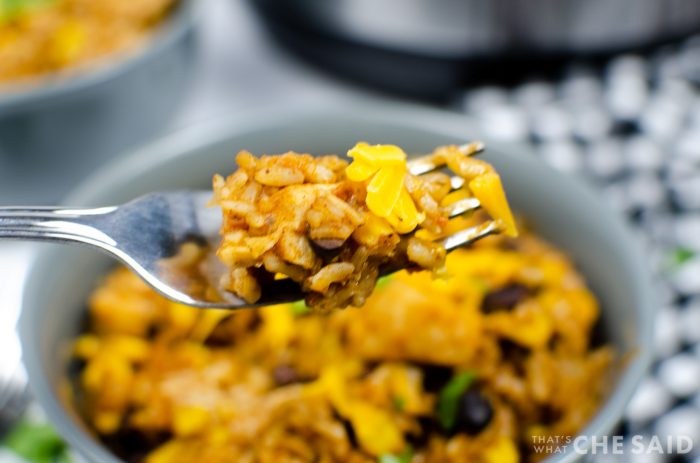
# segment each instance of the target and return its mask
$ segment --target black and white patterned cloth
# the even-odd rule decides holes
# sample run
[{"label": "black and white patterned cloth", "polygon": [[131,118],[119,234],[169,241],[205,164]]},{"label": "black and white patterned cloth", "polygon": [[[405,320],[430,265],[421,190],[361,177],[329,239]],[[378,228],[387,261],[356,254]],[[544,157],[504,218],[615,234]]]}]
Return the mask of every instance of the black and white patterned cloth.
[{"label": "black and white patterned cloth", "polygon": [[467,90],[455,100],[455,105],[478,120],[484,133],[494,139],[531,143],[536,153],[557,169],[583,177],[604,193],[611,203],[633,223],[648,249],[661,303],[655,325],[655,359],[651,371],[632,398],[619,431],[623,435],[641,435],[645,438],[686,435],[694,440],[694,451],[684,455],[663,455],[656,453],[599,456],[595,460],[609,462],[700,462],[700,87],[696,86],[696,79],[700,79],[700,36],[678,45],[661,49],[647,56],[628,55],[615,58],[602,68],[576,64],[571,66],[558,81],[530,81],[513,88],[483,87]]}]

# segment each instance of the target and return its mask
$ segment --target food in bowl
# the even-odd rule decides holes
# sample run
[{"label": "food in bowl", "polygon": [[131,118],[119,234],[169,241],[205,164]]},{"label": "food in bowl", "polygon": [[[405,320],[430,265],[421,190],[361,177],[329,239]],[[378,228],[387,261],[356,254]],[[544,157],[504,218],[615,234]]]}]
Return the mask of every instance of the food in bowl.
[{"label": "food in bowl", "polygon": [[489,163],[470,157],[481,148],[481,143],[439,147],[432,154],[413,162],[431,163],[435,170],[446,167],[458,176],[454,179],[442,171],[413,176],[403,149],[393,145],[371,145],[360,143],[348,151],[352,164],[334,155],[317,157],[292,152],[257,158],[245,150],[237,155],[238,170],[226,178],[218,174],[213,179],[214,203],[223,210],[222,241],[217,254],[229,269],[222,282],[223,287],[250,303],[259,300],[264,281],[283,276],[300,284],[310,307],[325,311],[350,305],[361,306],[374,287],[382,266],[404,267],[408,265],[438,273],[444,268],[445,250],[439,239],[445,236],[450,220],[450,206],[462,199],[475,197],[503,231],[512,237],[518,233],[498,175]]},{"label": "food in bowl", "polygon": [[58,72],[62,73],[91,67],[108,58],[133,51],[143,44],[176,4],[176,0],[132,0],[128,1],[112,0],[10,0],[0,2],[0,84],[14,83]]},{"label": "food in bowl", "polygon": [[364,306],[318,315],[301,302],[247,311],[201,310],[176,304],[161,297],[123,267],[110,273],[90,296],[88,329],[74,344],[74,354],[82,363],[73,400],[89,425],[114,453],[126,461],[153,463],[226,462],[473,462],[500,463],[540,460],[547,455],[534,452],[533,437],[576,435],[596,410],[607,391],[614,354],[610,346],[592,346],[591,335],[600,313],[596,299],[567,256],[528,231],[517,238],[502,235],[486,238],[470,248],[455,251],[446,257],[444,278],[435,279],[429,272],[401,272],[381,281]]}]

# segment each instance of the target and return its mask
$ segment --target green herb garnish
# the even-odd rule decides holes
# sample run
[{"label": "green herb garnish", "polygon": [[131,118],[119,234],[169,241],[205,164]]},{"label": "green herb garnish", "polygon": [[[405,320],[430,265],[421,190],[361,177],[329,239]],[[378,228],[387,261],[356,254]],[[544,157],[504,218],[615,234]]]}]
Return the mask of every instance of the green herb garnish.
[{"label": "green herb garnish", "polygon": [[378,463],[410,463],[413,457],[413,449],[408,445],[399,455],[391,454],[384,454],[379,457]]},{"label": "green herb garnish", "polygon": [[464,372],[456,375],[447,383],[440,392],[437,404],[436,411],[438,418],[440,424],[445,431],[450,431],[455,427],[460,396],[464,393],[473,382],[476,376],[473,372]]},{"label": "green herb garnish", "polygon": [[53,463],[57,462],[66,463],[70,463],[70,459],[67,453],[67,446],[63,440],[56,433],[50,425],[42,424],[30,423],[26,421],[22,421],[12,429],[4,439],[2,443],[18,455],[27,460],[34,463]]}]

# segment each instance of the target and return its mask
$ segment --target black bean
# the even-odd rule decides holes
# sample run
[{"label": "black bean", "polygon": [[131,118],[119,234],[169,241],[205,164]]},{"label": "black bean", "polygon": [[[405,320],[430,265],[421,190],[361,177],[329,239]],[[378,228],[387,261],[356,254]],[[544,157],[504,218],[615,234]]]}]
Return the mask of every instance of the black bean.
[{"label": "black bean", "polygon": [[482,302],[481,310],[485,313],[489,313],[501,310],[511,310],[520,302],[530,295],[531,292],[529,288],[523,285],[515,283],[493,291],[487,294]]},{"label": "black bean", "polygon": [[483,395],[478,386],[472,386],[466,390],[460,398],[458,405],[456,426],[456,430],[472,435],[476,435],[488,426],[493,416],[493,408],[488,398]]},{"label": "black bean", "polygon": [[310,240],[311,245],[315,253],[320,257],[325,260],[329,260],[339,255],[342,250],[346,240],[338,239],[316,239],[314,240]]}]

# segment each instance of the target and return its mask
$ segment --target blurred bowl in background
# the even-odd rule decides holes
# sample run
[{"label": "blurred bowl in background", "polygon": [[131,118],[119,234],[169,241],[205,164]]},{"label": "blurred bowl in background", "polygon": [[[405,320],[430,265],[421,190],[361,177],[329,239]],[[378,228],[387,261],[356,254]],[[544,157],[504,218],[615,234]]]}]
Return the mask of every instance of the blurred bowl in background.
[{"label": "blurred bowl in background", "polygon": [[10,163],[30,164],[39,169],[60,165],[69,165],[82,159],[107,153],[112,154],[144,140],[165,125],[183,97],[193,67],[195,30],[195,0],[179,0],[174,8],[139,49],[122,56],[107,57],[104,62],[92,69],[55,77],[39,77],[28,85],[3,87],[0,91],[0,154],[10,158]]}]

